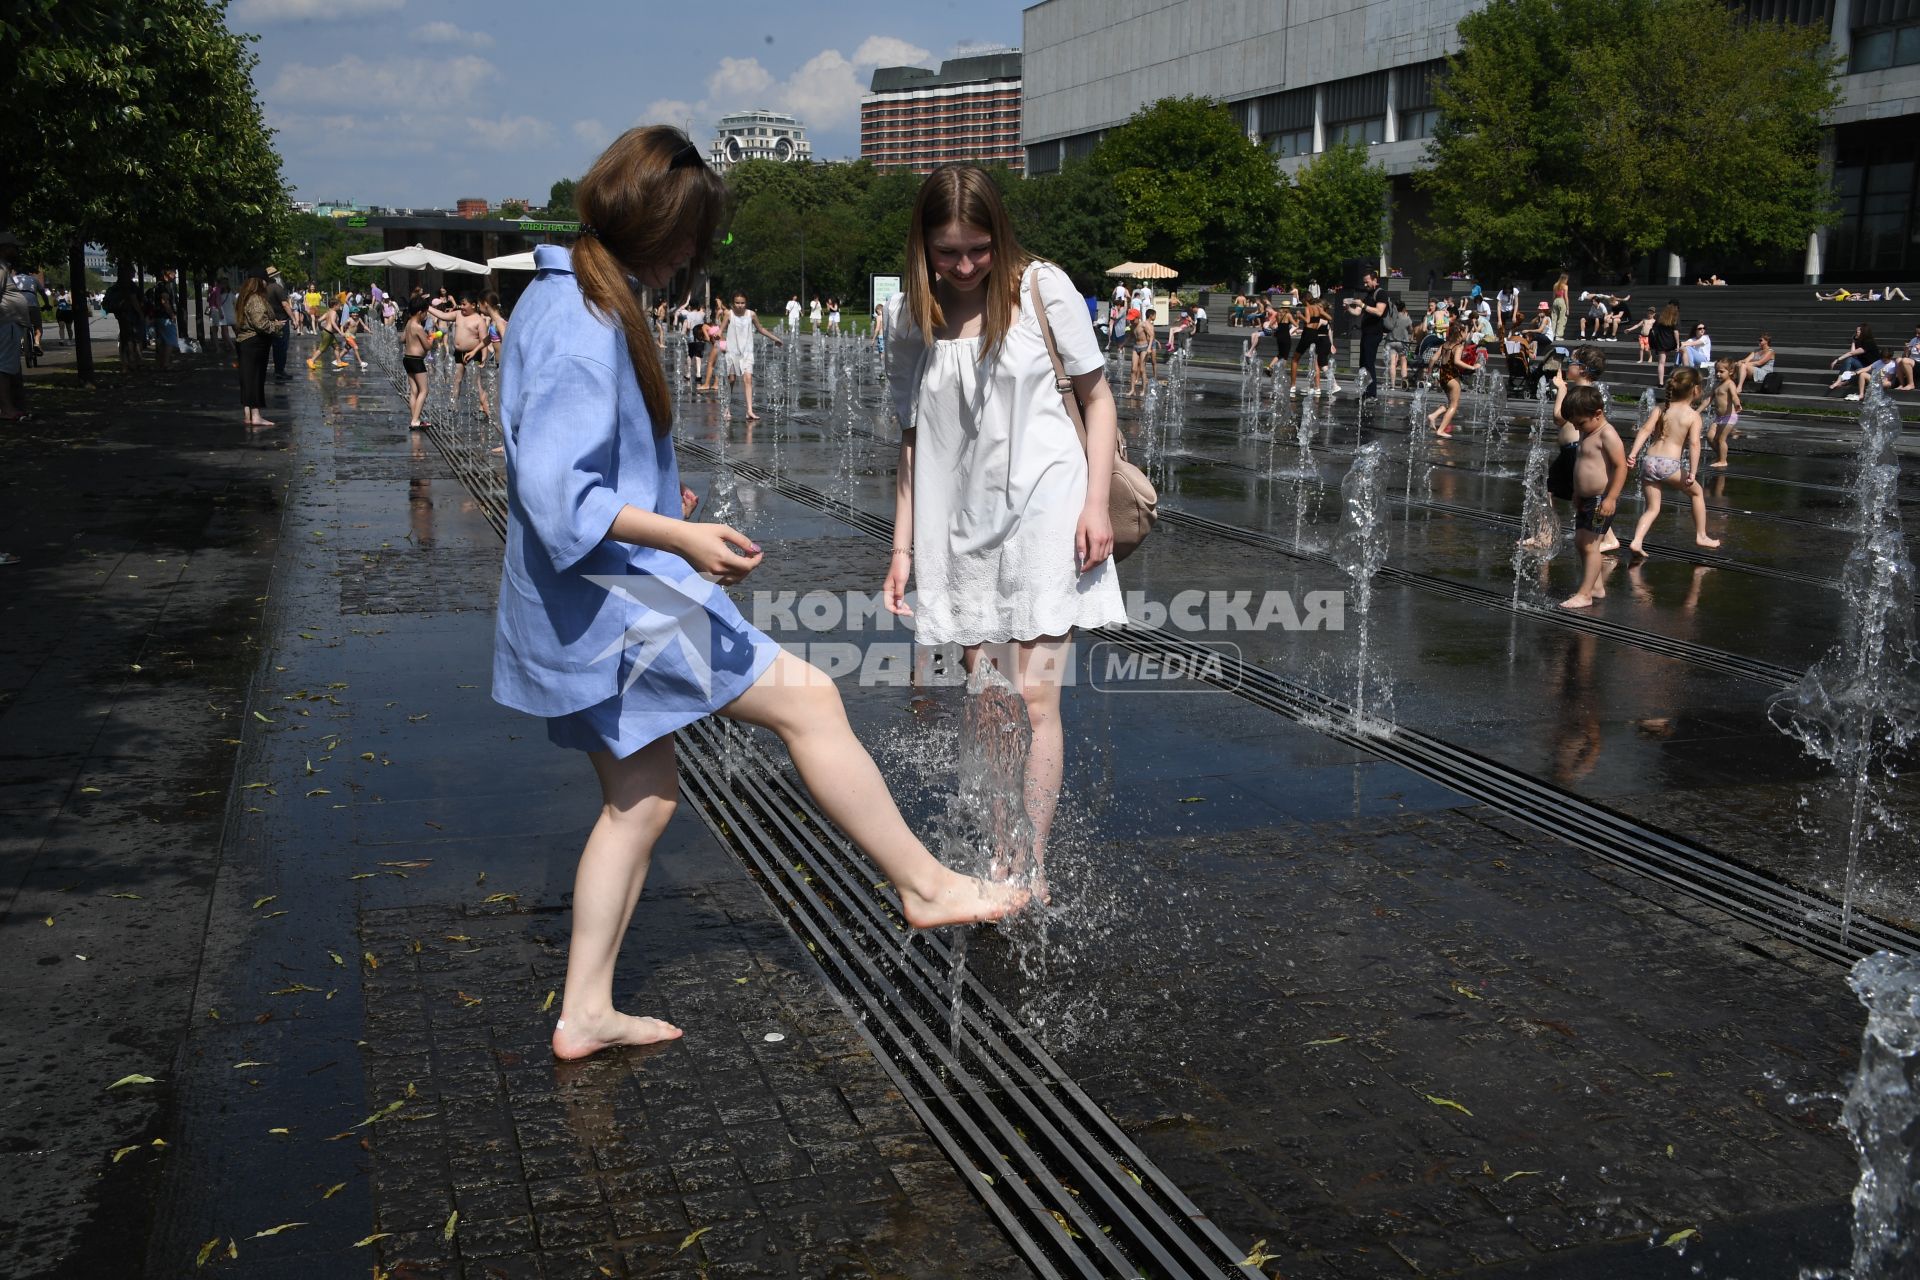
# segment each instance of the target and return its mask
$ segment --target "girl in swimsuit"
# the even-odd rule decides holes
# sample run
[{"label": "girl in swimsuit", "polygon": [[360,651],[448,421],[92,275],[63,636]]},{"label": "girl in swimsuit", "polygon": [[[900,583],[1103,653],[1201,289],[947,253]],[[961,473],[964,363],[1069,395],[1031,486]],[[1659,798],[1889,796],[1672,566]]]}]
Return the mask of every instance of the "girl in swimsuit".
[{"label": "girl in swimsuit", "polygon": [[1436,372],[1440,387],[1447,398],[1444,404],[1429,413],[1428,421],[1440,438],[1450,438],[1454,433],[1452,426],[1461,398],[1460,377],[1466,366],[1461,358],[1467,335],[1464,324],[1455,321],[1448,329],[1445,341],[1436,358]]},{"label": "girl in swimsuit", "polygon": [[1666,403],[1656,407],[1638,431],[1626,458],[1629,467],[1639,466],[1645,507],[1628,548],[1635,558],[1645,558],[1643,538],[1660,514],[1662,487],[1685,491],[1691,500],[1696,546],[1716,549],[1721,543],[1707,535],[1704,491],[1695,478],[1701,451],[1702,421],[1695,404],[1701,385],[1697,370],[1683,367],[1675,370],[1666,383]]},{"label": "girl in swimsuit", "polygon": [[1305,310],[1298,346],[1300,355],[1312,354],[1312,394],[1322,394],[1321,377],[1324,370],[1328,378],[1329,388],[1324,394],[1338,394],[1339,387],[1330,367],[1331,351],[1330,313],[1322,303],[1316,301],[1308,304]]},{"label": "girl in swimsuit", "polygon": [[1152,324],[1135,309],[1129,309],[1129,332],[1130,379],[1127,395],[1143,394],[1147,385],[1146,355],[1153,338]]},{"label": "girl in swimsuit", "polygon": [[1706,432],[1706,443],[1717,451],[1715,460],[1709,464],[1712,469],[1724,469],[1728,467],[1728,447],[1731,439],[1735,436],[1741,407],[1741,399],[1734,380],[1733,361],[1721,358],[1715,365],[1716,381],[1712,397],[1713,419]]}]

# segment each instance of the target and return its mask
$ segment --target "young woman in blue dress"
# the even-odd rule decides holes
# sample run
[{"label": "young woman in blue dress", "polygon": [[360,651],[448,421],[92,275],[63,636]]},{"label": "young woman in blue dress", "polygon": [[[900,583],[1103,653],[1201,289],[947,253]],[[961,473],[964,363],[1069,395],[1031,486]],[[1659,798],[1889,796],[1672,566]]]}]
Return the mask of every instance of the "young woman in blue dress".
[{"label": "young woman in blue dress", "polygon": [[956,873],[939,863],[905,825],[872,759],[853,735],[833,681],[750,626],[718,587],[742,581],[763,559],[753,541],[727,525],[688,522],[693,497],[680,483],[671,435],[672,400],[639,289],[663,289],[681,267],[700,264],[724,213],[727,190],[683,133],[667,126],[630,129],[598,158],[575,192],[583,231],[574,248],[538,247],[535,278],[518,304],[503,348],[500,389],[508,478],[509,520],[496,632],[493,695],[505,705],[546,718],[551,741],[587,753],[600,782],[603,806],[577,866],[564,1004],[551,1041],[555,1056],[572,1060],[605,1048],[678,1038],[677,1027],[614,1009],[612,983],[621,942],[644,883],[653,846],[674,812],[678,792],[672,732],[713,713],[772,730],[782,739],[819,806],[892,880],[908,923],[920,928],[997,919],[1025,902],[1026,892]]}]

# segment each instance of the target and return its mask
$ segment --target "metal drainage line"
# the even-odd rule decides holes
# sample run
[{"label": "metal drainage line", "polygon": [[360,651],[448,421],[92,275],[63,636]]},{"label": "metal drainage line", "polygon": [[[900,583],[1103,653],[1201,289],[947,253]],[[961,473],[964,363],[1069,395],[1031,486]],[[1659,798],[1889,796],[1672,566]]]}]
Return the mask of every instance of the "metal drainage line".
[{"label": "metal drainage line", "polygon": [[[972,976],[962,975],[961,1024],[975,1023],[974,1050],[988,1050],[998,1061],[983,1064],[1002,1079],[1010,1074],[1051,1112],[1035,1118],[1058,1143],[1053,1124],[1065,1127],[1082,1150],[1097,1152],[1097,1163],[1079,1173],[1092,1175],[1121,1197],[1115,1211],[1126,1217],[1137,1210],[1188,1255],[1191,1265],[1216,1266],[1220,1257],[1232,1258],[1238,1251],[1199,1209],[1152,1165],[1148,1158],[1037,1044],[1031,1033]],[[741,748],[756,757],[758,786],[781,795],[778,804],[755,796],[771,823],[784,829],[789,844],[825,855],[828,873],[842,884],[845,903],[867,916],[868,932],[890,957],[895,939],[890,932],[904,926],[884,912],[867,887],[868,866],[833,837],[831,824],[802,790],[792,785],[755,744],[742,741]],[[908,947],[901,953],[921,998],[937,1021],[951,1010],[952,956],[934,935],[922,935],[925,947]],[[1201,1231],[1218,1258],[1203,1248],[1195,1253],[1184,1227]],[[945,973],[930,962],[926,950],[945,960]]]},{"label": "metal drainage line", "polygon": [[[1841,904],[1725,858],[1696,843],[1643,824],[1476,753],[1402,726],[1383,738],[1340,727],[1351,722],[1351,708],[1313,690],[1198,645],[1161,634],[1132,628],[1089,630],[1088,635],[1140,651],[1210,658],[1221,668],[1221,676],[1199,678],[1486,803],[1585,850],[1689,894],[1828,959],[1849,964],[1878,948],[1920,954],[1920,937],[1866,913],[1856,912],[1849,940],[1842,942],[1836,925]],[[735,469],[877,538],[890,538],[891,524],[796,482],[778,479],[752,464],[730,463]],[[713,458],[712,452],[696,445],[694,451]]]},{"label": "metal drainage line", "polygon": [[[1377,577],[1453,599],[1572,630],[1594,634],[1658,654],[1778,688],[1788,687],[1802,678],[1799,671],[1713,647],[1667,637],[1629,625],[1561,610],[1546,611],[1514,606],[1509,597],[1480,588],[1388,564],[1379,569]],[[754,464],[727,459],[727,464],[736,474],[774,488],[877,537],[890,537],[891,523],[798,482],[783,479]],[[1332,557],[1303,549],[1290,540],[1163,506],[1161,519],[1175,527],[1184,526],[1228,540],[1273,550],[1308,562],[1333,565]],[[691,442],[680,448],[704,460],[719,461],[717,452]]]},{"label": "metal drainage line", "polygon": [[[1647,546],[1664,557],[1691,564],[1707,566],[1725,571],[1797,583],[1837,591],[1839,587],[1832,579],[1808,573],[1739,561],[1714,559],[1684,547],[1650,541]],[[1434,499],[1411,500],[1389,492],[1388,497],[1395,505],[1411,511],[1417,509],[1440,513],[1516,530],[1520,528],[1520,517]],[[1177,457],[1270,480],[1282,480],[1270,472],[1252,464],[1182,449]],[[1764,519],[1781,519],[1768,514],[1742,511],[1736,514]],[[1325,492],[1336,488],[1316,478],[1314,484]],[[1836,526],[1815,522],[1793,521],[1797,523],[1814,523],[1821,528],[1835,531]],[[1484,474],[1468,471],[1465,475]]]},{"label": "metal drainage line", "polygon": [[[1379,578],[1474,605],[1594,634],[1665,656],[1782,689],[1798,682],[1803,673],[1777,664],[1597,617],[1560,610],[1548,611],[1514,605],[1509,596],[1469,584],[1450,581],[1438,576],[1387,564],[1378,571]],[[1162,519],[1224,539],[1278,551],[1295,558],[1328,565],[1335,563],[1330,556],[1301,548],[1290,540],[1175,509],[1162,508]]]},{"label": "metal drainage line", "polygon": [[[697,756],[684,775],[694,781],[689,793],[719,834],[748,858],[797,932],[810,936],[809,949],[830,985],[863,1006],[894,1043],[881,1043],[866,1014],[857,1019],[860,1030],[924,1123],[976,1191],[1029,1262],[1048,1280],[1062,1275],[1056,1263],[1090,1278],[1138,1271],[1110,1240],[1116,1225],[1126,1229],[1139,1250],[1171,1276],[1257,1276],[1234,1260],[1237,1249],[1129,1142],[1118,1140],[1141,1175],[1134,1208],[1112,1200],[1110,1188],[1126,1185],[1099,1163],[1112,1158],[1086,1140],[1093,1162],[1060,1137],[1050,1118],[1034,1110],[1036,1097],[1058,1108],[1051,1090],[975,1018],[976,1043],[984,1036],[1001,1060],[1020,1069],[1024,1081],[1001,1090],[1039,1130],[1054,1139],[1059,1154],[1086,1186],[1100,1192],[1119,1223],[1095,1224],[1069,1186],[1061,1181],[990,1099],[995,1090],[976,1081],[916,1014],[903,1007],[897,1016],[886,1007],[902,995],[901,985],[919,987],[932,1008],[941,1007],[924,982],[891,983],[875,969],[872,957],[835,944],[852,942],[829,909],[767,849],[778,849],[751,814],[728,802],[709,765]],[[504,523],[504,497],[495,486],[476,484],[466,454],[488,469],[491,461],[437,437],[436,442],[498,530]],[[816,857],[817,837],[803,840],[800,852],[816,873],[845,882],[844,871]],[[1013,1163],[1008,1151],[1019,1155],[1028,1176],[1005,1172],[990,1185],[1006,1190],[986,1193],[984,1168]],[[949,1091],[928,1062],[929,1053],[954,1078],[965,1082],[966,1106]],[[1183,1214],[1185,1226],[1143,1193],[1148,1186]],[[1067,1081],[1070,1092],[1119,1137],[1110,1120]],[[1048,1208],[1037,1198],[1033,1185],[1054,1189],[1056,1208]],[[873,941],[882,956],[895,952],[892,940],[880,933]],[[744,841],[737,834],[743,825],[759,834],[761,845]],[[923,1099],[922,1091],[944,1104],[944,1119]],[[1165,1241],[1189,1257],[1189,1266],[1170,1256]],[[1000,1133],[996,1143],[980,1129],[982,1118]],[[1187,1237],[1186,1227],[1206,1237],[1204,1246]],[[1002,1197],[1010,1193],[1020,1205],[1011,1207]],[[949,1119],[958,1126],[966,1143],[948,1126]],[[869,895],[855,890],[855,901],[869,901]],[[1084,1140],[1085,1130],[1068,1122]]]},{"label": "metal drainage line", "polygon": [[[823,842],[815,832],[772,833],[751,810],[772,816],[786,811],[757,777],[730,797],[713,775],[716,768],[696,747],[698,787],[711,819],[724,818],[728,842],[744,847],[781,902],[816,937],[815,957],[830,957],[837,982],[874,1013],[862,1029],[897,1067],[914,1069],[924,1091],[960,1122],[976,1153],[955,1163],[978,1178],[987,1169],[1012,1164],[987,1190],[976,1183],[975,1190],[992,1202],[1008,1181],[1031,1215],[1038,1213],[1039,1239],[1059,1250],[1073,1248],[1065,1226],[1077,1223],[1081,1245],[1065,1256],[1092,1275],[1132,1274],[1146,1260],[1170,1276],[1250,1275],[1233,1262],[1233,1248],[1220,1236],[1216,1253],[1197,1246],[1150,1201],[1143,1205],[1162,1221],[1145,1224],[1111,1194],[1112,1175],[1103,1178],[1095,1162],[1108,1158],[1098,1151],[1089,1156],[1064,1139],[1027,1091],[1004,1080],[984,1086],[916,1012],[898,1001],[914,987],[925,1004],[938,1010],[945,1002],[924,977],[902,972],[901,940],[865,918],[866,946],[850,935],[803,870],[786,868],[779,854],[799,843],[804,863],[826,879],[845,879],[845,869],[820,860]],[[1077,1191],[1045,1163],[1049,1154],[1065,1166],[1117,1221],[1098,1223]],[[991,1100],[1000,1091],[1050,1142],[1036,1147]],[[964,1109],[934,1073],[929,1059],[945,1069],[973,1108]],[[980,1133],[974,1112],[1000,1132],[996,1143]],[[851,885],[854,903],[872,903],[864,882]],[[1036,1204],[1034,1187],[1047,1188],[1057,1209]],[[1129,1260],[1118,1248],[1123,1240],[1148,1257]],[[711,740],[713,733],[702,725],[688,736]],[[945,1129],[937,1117],[929,1117],[930,1128]]]}]

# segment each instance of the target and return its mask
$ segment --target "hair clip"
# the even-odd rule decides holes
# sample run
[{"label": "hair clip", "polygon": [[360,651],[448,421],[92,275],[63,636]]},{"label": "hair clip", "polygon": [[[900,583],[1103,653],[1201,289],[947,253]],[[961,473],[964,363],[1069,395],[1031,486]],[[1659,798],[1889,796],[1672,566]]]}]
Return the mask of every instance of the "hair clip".
[{"label": "hair clip", "polygon": [[600,238],[599,230],[589,223],[582,222],[579,227],[580,234],[593,238],[597,240]]}]

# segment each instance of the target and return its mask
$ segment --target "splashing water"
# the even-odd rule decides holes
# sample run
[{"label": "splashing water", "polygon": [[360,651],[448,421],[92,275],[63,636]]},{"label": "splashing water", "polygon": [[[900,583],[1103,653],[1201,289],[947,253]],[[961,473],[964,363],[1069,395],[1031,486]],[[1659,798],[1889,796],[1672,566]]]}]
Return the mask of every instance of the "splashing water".
[{"label": "splashing water", "polygon": [[1841,1118],[1857,1151],[1861,1174],[1851,1200],[1854,1207],[1852,1266],[1842,1276],[1825,1269],[1800,1271],[1801,1280],[1895,1280],[1913,1275],[1920,1262],[1920,1030],[1920,960],[1881,951],[1860,960],[1850,972],[1849,983],[1868,1012],[1859,1069],[1842,1107]]},{"label": "splashing water", "polygon": [[1333,558],[1353,584],[1357,634],[1356,664],[1352,713],[1354,728],[1371,730],[1367,715],[1370,669],[1370,620],[1371,580],[1386,560],[1388,536],[1385,490],[1387,455],[1383,445],[1370,441],[1356,452],[1353,465],[1341,484],[1342,509],[1340,527],[1332,548]]},{"label": "splashing water", "polygon": [[1558,432],[1552,432],[1552,402],[1543,395],[1539,401],[1529,431],[1529,442],[1523,476],[1523,500],[1519,539],[1516,543],[1512,559],[1514,578],[1513,608],[1521,608],[1529,588],[1539,581],[1547,566],[1559,549],[1560,527],[1547,486],[1548,471],[1558,444]]},{"label": "splashing water", "polygon": [[[1844,782],[1849,802],[1845,873],[1842,889],[1841,938],[1848,939],[1859,889],[1858,878],[1862,847],[1880,832],[1869,821],[1876,789],[1891,775],[1891,759],[1920,733],[1920,641],[1914,627],[1915,571],[1905,542],[1898,494],[1899,462],[1895,448],[1901,429],[1900,411],[1883,390],[1873,387],[1862,405],[1858,468],[1852,489],[1854,544],[1842,570],[1843,616],[1837,642],[1796,684],[1771,699],[1767,713],[1777,728],[1800,741],[1806,753],[1833,766]],[[1882,814],[1881,828],[1897,833],[1897,823]]]},{"label": "splashing water", "polygon": [[[1425,461],[1429,446],[1428,436],[1432,429],[1427,420],[1427,388],[1424,383],[1416,389],[1410,403],[1408,414],[1408,449],[1406,467],[1406,485],[1405,500],[1408,505],[1412,504],[1416,478],[1431,471]],[[1430,484],[1430,473],[1426,477]]]}]

